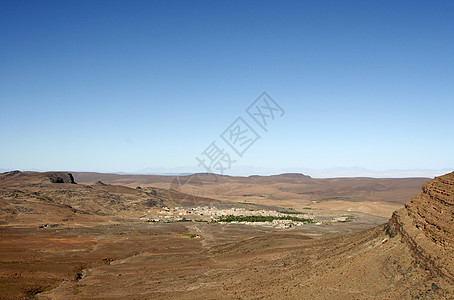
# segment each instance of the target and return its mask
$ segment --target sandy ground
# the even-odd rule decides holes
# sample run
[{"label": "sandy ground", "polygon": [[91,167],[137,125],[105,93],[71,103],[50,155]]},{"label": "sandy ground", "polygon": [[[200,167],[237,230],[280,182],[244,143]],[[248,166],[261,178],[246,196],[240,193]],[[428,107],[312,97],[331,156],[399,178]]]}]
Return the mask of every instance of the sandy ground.
[{"label": "sandy ground", "polygon": [[346,178],[314,179],[298,176],[279,176],[233,177],[228,176],[206,175],[185,176],[181,177],[150,175],[126,175],[87,173],[74,173],[77,182],[88,184],[92,184],[98,180],[112,184],[121,184],[134,188],[138,186],[147,187],[158,187],[164,189],[174,189],[190,195],[194,194],[233,203],[243,203],[243,202],[300,209],[308,207],[355,211],[382,217],[390,218],[393,212],[404,205],[404,203],[419,193],[422,186],[429,178]]},{"label": "sandy ground", "polygon": [[[421,195],[408,203],[410,210],[403,209],[388,222],[387,214],[401,201],[371,201],[406,189],[403,185],[415,182],[411,179],[397,184],[366,179],[328,182],[333,189],[326,191],[320,187],[310,190],[306,183],[293,181],[278,184],[279,194],[253,193],[261,189],[260,184],[243,182],[243,189],[234,182],[210,185],[205,191],[215,192],[221,197],[213,200],[201,197],[188,197],[178,192],[152,188],[136,189],[99,183],[89,186],[71,183],[68,174],[33,174],[29,173],[5,180],[0,185],[0,299],[304,299],[454,299],[451,275],[435,262],[453,256],[445,251],[450,251],[452,214],[446,207],[452,203],[451,182],[448,177],[425,187]],[[168,223],[149,223],[139,220],[140,216],[161,205],[205,205],[207,200],[212,205],[227,207],[236,206],[251,209],[272,209],[293,208],[313,215],[322,224],[308,224],[294,229],[278,229],[247,225],[192,222]],[[334,218],[347,215],[355,217],[349,222],[330,222]],[[50,183],[49,178],[66,179],[64,183]],[[335,196],[346,191],[350,193],[348,197]],[[424,224],[431,227],[423,233]],[[320,184],[309,180],[309,185]],[[372,184],[368,192],[365,185]],[[303,196],[294,199],[295,193]],[[443,236],[442,229],[450,234]],[[413,224],[418,219],[418,227]]]},{"label": "sandy ground", "polygon": [[[276,230],[240,225],[226,224],[187,223],[153,224],[135,223],[70,229],[2,228],[0,240],[0,294],[2,298],[11,299],[34,297],[41,299],[255,299],[274,299],[279,298],[300,299],[308,297],[319,299],[355,299],[375,296],[382,299],[399,297],[411,298],[430,289],[433,281],[425,271],[414,264],[409,251],[397,238],[393,240],[382,231],[375,229],[360,231],[349,223],[342,223],[330,233],[314,226],[298,230]],[[421,289],[408,290],[409,285],[416,282]],[[396,258],[396,254],[406,257],[404,261]]]},{"label": "sandy ground", "polygon": [[[168,274],[164,265],[183,264],[187,259],[194,260],[194,269],[197,265],[197,261],[203,262],[205,271],[197,270],[200,277],[214,267],[214,260],[209,257],[209,253],[239,242],[263,238],[273,241],[272,236],[288,235],[295,239],[290,243],[304,239],[310,239],[335,233],[361,230],[361,224],[343,223],[332,226],[322,227],[311,224],[300,230],[283,230],[279,231],[255,226],[210,224],[193,222],[187,223],[135,223],[87,227],[65,228],[41,228],[21,226],[2,226],[0,232],[0,298],[12,299],[34,295],[59,286],[61,287],[45,294],[56,298],[58,293],[67,293],[70,288],[71,293],[59,298],[78,296],[82,287],[90,285],[90,293],[98,289],[102,290],[97,295],[106,295],[102,287],[108,287],[102,283],[83,283],[85,279],[108,267],[114,266],[122,270],[111,279],[118,283],[126,279],[125,286],[137,280],[131,277],[136,271],[128,271],[128,264],[133,263],[133,270],[143,259],[144,268],[138,267],[146,271],[145,264],[161,275],[163,281],[172,280],[174,270]],[[154,287],[159,291],[165,284]],[[123,287],[116,291],[122,295]],[[84,280],[75,280],[79,277],[84,276]],[[140,285],[140,279],[133,286]],[[150,261],[160,264],[154,265]]]}]

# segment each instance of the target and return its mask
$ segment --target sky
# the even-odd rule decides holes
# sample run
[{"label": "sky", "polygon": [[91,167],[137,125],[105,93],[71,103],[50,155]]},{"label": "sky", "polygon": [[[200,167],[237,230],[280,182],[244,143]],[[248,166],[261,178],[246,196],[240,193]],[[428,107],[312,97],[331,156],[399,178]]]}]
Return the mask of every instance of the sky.
[{"label": "sky", "polygon": [[[231,164],[223,173],[248,175],[259,172],[325,170],[357,170],[360,176],[362,170],[437,170],[454,168],[454,2],[450,1],[0,1],[0,169],[96,171],[101,172],[162,172],[204,170],[195,157],[203,158],[214,141],[223,158],[227,153]],[[221,136],[239,116],[259,137],[240,157]],[[266,132],[245,110],[265,91],[283,111],[267,121]]]}]

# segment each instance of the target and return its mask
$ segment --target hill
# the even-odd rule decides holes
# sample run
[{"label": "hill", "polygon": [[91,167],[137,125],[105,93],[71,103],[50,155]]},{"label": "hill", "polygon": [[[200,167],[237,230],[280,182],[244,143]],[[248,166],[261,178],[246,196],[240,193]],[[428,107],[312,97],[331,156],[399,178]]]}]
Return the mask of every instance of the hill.
[{"label": "hill", "polygon": [[[182,250],[179,255],[165,254],[145,254],[121,262],[121,265],[98,268],[79,284],[62,286],[47,295],[58,298],[69,297],[75,289],[83,295],[103,295],[111,298],[139,293],[145,297],[169,299],[232,299],[277,299],[363,299],[367,298],[382,299],[452,299],[454,295],[452,280],[453,262],[452,236],[454,227],[452,213],[454,174],[449,174],[433,180],[424,185],[423,192],[409,201],[404,208],[396,212],[388,223],[360,233],[319,238],[315,239],[296,232],[277,232],[257,233],[247,238],[232,240],[219,244],[208,238],[221,230],[207,225],[198,227],[198,233],[209,242],[199,254]],[[101,281],[116,276],[115,284],[107,288],[93,286]],[[224,229],[228,234],[238,234],[236,227],[229,226]],[[117,277],[127,269],[128,277]],[[134,281],[142,284],[133,285]]]},{"label": "hill", "polygon": [[[421,192],[393,214],[387,223],[361,231],[348,231],[350,224],[362,227],[360,220],[344,223],[307,224],[301,227],[283,230],[264,227],[194,221],[190,222],[146,222],[141,217],[149,210],[160,212],[175,205],[225,205],[225,202],[155,187],[131,187],[111,184],[106,178],[96,177],[92,184],[81,184],[73,174],[64,172],[35,173],[14,171],[0,175],[0,295],[7,299],[31,298],[48,299],[81,299],[96,298],[121,299],[139,297],[157,299],[259,299],[287,298],[292,299],[454,299],[454,219],[452,207],[454,203],[454,172],[424,183]],[[219,181],[206,174],[193,179],[193,186],[216,187],[221,189],[223,181],[228,186],[254,185],[254,180],[264,187],[277,180],[279,188],[322,184],[305,177],[285,176],[258,178],[223,177]],[[370,184],[370,191],[382,188],[371,178],[342,181],[332,193],[340,193],[343,185],[345,197],[351,197],[348,191],[362,191]],[[179,184],[186,185],[194,177],[179,178]],[[404,184],[400,182],[394,185],[398,191]],[[394,186],[390,179],[384,187]],[[339,181],[331,178],[328,183]]]},{"label": "hill", "polygon": [[30,225],[47,224],[47,223],[63,225],[73,224],[90,224],[94,222],[106,223],[119,219],[136,219],[151,209],[158,208],[168,205],[173,206],[175,201],[183,205],[187,200],[191,203],[216,203],[216,200],[183,194],[177,191],[171,191],[158,188],[141,188],[135,189],[124,186],[105,184],[101,182],[90,185],[76,184],[72,174],[64,172],[43,172],[45,173],[12,171],[0,174],[0,224],[17,225],[25,224]]},{"label": "hill", "polygon": [[196,189],[199,196],[213,198],[232,203],[245,202],[266,205],[276,205],[300,210],[309,207],[314,209],[345,210],[356,211],[382,217],[388,218],[408,200],[419,192],[420,188],[429,178],[347,178],[315,179],[302,174],[291,173],[269,176],[253,176],[245,177],[225,176],[206,173],[183,176],[137,175],[125,175],[96,173],[74,172],[74,176],[79,183],[92,184],[99,180],[105,183],[123,185],[135,188],[136,186],[149,187],[156,187],[175,190],[191,195]]}]

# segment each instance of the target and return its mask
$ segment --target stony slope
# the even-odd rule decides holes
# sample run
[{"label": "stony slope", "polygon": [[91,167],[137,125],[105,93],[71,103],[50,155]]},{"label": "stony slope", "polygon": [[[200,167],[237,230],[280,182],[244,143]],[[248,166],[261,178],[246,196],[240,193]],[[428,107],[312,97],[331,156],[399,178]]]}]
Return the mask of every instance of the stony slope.
[{"label": "stony slope", "polygon": [[168,205],[183,204],[188,201],[192,203],[216,202],[216,200],[191,196],[177,192],[156,188],[132,188],[123,186],[98,183],[91,185],[76,184],[71,173],[61,172],[44,172],[46,173],[13,171],[0,174],[0,224],[18,225],[22,224],[35,225],[50,223],[63,225],[79,223],[77,224],[96,222],[109,222],[115,219],[135,219],[144,214],[150,209]]},{"label": "stony slope", "polygon": [[328,246],[319,253],[312,264],[319,274],[304,282],[300,288],[292,288],[288,295],[292,298],[304,298],[309,297],[351,299],[365,298],[386,299],[454,299],[454,209],[454,172],[431,180],[423,185],[422,192],[406,203],[405,207],[395,212],[392,217],[386,224],[362,233],[326,240],[320,242],[331,242],[333,246]]},{"label": "stony slope", "polygon": [[454,172],[449,174],[436,178],[426,183],[423,187],[423,192],[406,203],[405,208],[394,213],[392,218],[388,224],[388,232],[392,235],[398,234],[402,239],[411,249],[413,254],[419,262],[435,276],[439,276],[450,283],[454,285]]},{"label": "stony slope", "polygon": [[309,207],[313,209],[344,210],[355,211],[389,219],[394,211],[400,208],[410,199],[419,192],[421,187],[430,178],[337,178],[317,179],[301,174],[285,174],[269,176],[258,176],[240,177],[217,175],[205,173],[186,176],[132,175],[128,175],[75,172],[74,177],[78,183],[92,184],[99,180],[105,183],[123,185],[134,188],[139,185],[143,187],[150,186],[166,189],[172,189],[191,195],[196,189],[197,195],[233,203],[244,202],[266,205],[273,205],[293,208],[299,210]]},{"label": "stony slope", "polygon": [[[5,287],[16,280],[17,272],[36,277],[26,267],[39,269],[44,255],[49,261],[62,260],[90,269],[89,274],[81,279],[70,280],[65,284],[51,283],[56,288],[41,295],[45,299],[120,299],[141,297],[152,299],[394,299],[454,299],[454,242],[453,236],[454,172],[428,181],[419,195],[406,203],[405,207],[395,212],[389,222],[375,228],[355,234],[317,237],[300,231],[256,231],[237,225],[194,223],[152,224],[133,224],[136,229],[126,231],[128,224],[104,232],[98,228],[99,239],[81,231],[80,227],[62,230],[57,239],[48,232],[31,229],[26,235],[29,239],[27,246],[40,242],[46,233],[49,240],[57,240],[64,237],[73,243],[90,238],[90,245],[71,247],[60,253],[51,247],[45,252],[40,245],[25,251],[22,238],[13,228],[6,228],[0,237],[0,246],[4,245],[0,263],[1,276]],[[8,224],[29,223],[33,215],[64,218],[72,216],[80,220],[87,213],[108,218],[123,211],[141,211],[152,196],[157,196],[161,190],[136,189],[99,183],[89,186],[72,183],[69,175],[56,173],[26,174],[17,173],[0,174],[0,222],[6,215]],[[110,264],[100,263],[102,257],[109,257],[112,246],[103,243],[115,241],[115,249],[123,249],[116,255],[123,260]],[[140,240],[142,249],[139,253],[135,244]],[[99,247],[105,247],[102,253],[95,253]],[[15,247],[10,246],[15,236],[17,242]],[[39,256],[32,264],[29,260],[35,256]],[[66,279],[74,277],[69,270]],[[51,273],[45,273],[42,278],[49,278]],[[28,237],[31,231],[37,235]],[[41,268],[49,269],[48,263]],[[72,253],[74,249],[85,250]],[[187,236],[198,236],[192,239]]]},{"label": "stony slope", "polygon": [[[197,232],[202,242],[198,251],[176,255],[173,248],[167,253],[148,252],[131,258],[113,266],[104,266],[93,271],[79,282],[74,282],[51,291],[47,295],[54,299],[86,299],[91,297],[117,299],[141,297],[153,299],[368,299],[454,299],[454,287],[452,283],[453,261],[452,237],[453,229],[452,209],[453,197],[453,173],[432,180],[425,185],[422,193],[411,200],[385,224],[361,233],[314,238],[297,231],[256,233],[249,237],[240,235],[229,242],[218,242],[224,235],[233,236],[231,231],[240,229],[240,227],[203,224],[187,225],[191,232]],[[127,272],[128,276],[118,276]]]}]

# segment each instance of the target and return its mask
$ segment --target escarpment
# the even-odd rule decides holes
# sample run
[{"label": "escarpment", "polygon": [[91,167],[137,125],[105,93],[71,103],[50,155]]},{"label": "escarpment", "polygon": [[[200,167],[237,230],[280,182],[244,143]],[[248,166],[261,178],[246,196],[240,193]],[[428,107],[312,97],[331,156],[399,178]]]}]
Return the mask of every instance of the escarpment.
[{"label": "escarpment", "polygon": [[387,225],[387,232],[391,235],[400,235],[402,241],[406,243],[410,248],[412,253],[417,261],[429,272],[435,276],[439,276],[448,282],[454,285],[454,172],[436,178],[426,183],[422,189],[422,193],[407,202],[404,208],[395,212]]}]

